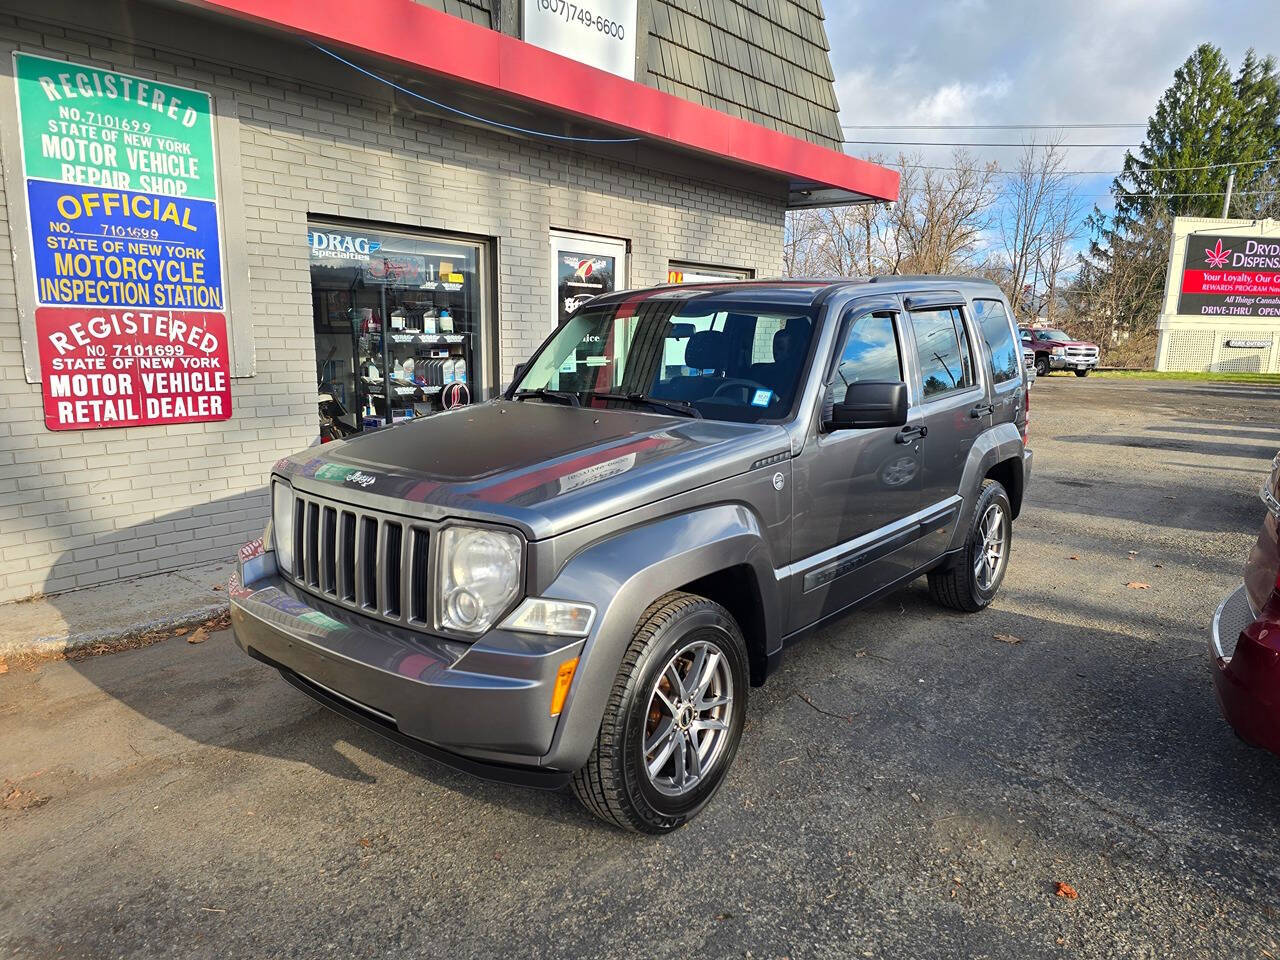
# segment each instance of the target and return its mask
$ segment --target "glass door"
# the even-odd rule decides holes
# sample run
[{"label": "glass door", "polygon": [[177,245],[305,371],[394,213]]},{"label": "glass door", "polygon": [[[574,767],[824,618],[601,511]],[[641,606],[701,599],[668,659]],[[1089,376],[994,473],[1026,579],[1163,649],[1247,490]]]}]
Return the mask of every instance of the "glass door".
[{"label": "glass door", "polygon": [[557,325],[562,325],[590,298],[627,287],[627,243],[623,240],[559,231],[551,231],[552,272],[557,304]]}]

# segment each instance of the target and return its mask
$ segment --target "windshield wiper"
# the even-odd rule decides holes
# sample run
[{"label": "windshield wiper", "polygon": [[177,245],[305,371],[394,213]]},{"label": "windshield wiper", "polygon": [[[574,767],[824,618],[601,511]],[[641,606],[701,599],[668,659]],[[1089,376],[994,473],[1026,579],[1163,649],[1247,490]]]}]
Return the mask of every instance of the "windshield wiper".
[{"label": "windshield wiper", "polygon": [[683,401],[663,399],[637,392],[627,394],[591,391],[586,393],[588,397],[629,402],[636,404],[645,404],[650,406],[668,410],[688,417],[702,419],[702,414],[690,404]]},{"label": "windshield wiper", "polygon": [[514,399],[519,400],[529,396],[544,400],[549,400],[578,408],[581,404],[578,396],[574,393],[546,388],[519,390],[512,395]]}]

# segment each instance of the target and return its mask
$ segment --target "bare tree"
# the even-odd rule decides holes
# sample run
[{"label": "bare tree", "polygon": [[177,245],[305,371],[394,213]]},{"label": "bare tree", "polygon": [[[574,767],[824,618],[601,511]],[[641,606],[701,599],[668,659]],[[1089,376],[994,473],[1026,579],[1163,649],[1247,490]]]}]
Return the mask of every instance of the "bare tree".
[{"label": "bare tree", "polygon": [[1083,210],[1075,182],[1067,172],[1060,138],[1041,147],[1033,140],[1028,143],[1015,168],[1004,179],[998,219],[1005,276],[1002,284],[1015,314],[1038,314],[1043,308],[1051,311],[1064,272],[1071,264],[1070,245],[1077,235]]},{"label": "bare tree", "polygon": [[860,275],[973,271],[982,262],[981,235],[990,227],[996,172],[995,164],[981,164],[960,151],[953,159],[954,169],[938,170],[924,166],[919,158],[899,157],[896,163],[901,175],[899,197],[895,204],[870,204],[794,212],[788,218],[786,264],[790,275],[856,276]]},{"label": "bare tree", "polygon": [[902,176],[899,199],[883,240],[887,272],[928,274],[974,271],[984,258],[981,239],[992,223],[993,208],[997,199],[995,187],[998,169],[994,163],[983,163],[959,149],[953,154],[951,167],[940,169],[924,165],[919,158],[900,157],[898,163]]}]

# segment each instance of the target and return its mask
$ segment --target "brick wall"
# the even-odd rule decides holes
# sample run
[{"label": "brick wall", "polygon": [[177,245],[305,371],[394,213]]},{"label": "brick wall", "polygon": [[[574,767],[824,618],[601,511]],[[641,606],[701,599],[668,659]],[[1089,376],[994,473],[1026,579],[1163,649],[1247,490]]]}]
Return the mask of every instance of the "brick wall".
[{"label": "brick wall", "polygon": [[[40,387],[24,381],[7,208],[22,198],[0,198],[0,380],[0,603],[230,557],[238,544],[260,534],[266,516],[265,477],[277,457],[307,445],[316,435],[314,355],[306,233],[308,213],[489,236],[497,240],[499,373],[506,373],[550,332],[555,314],[549,273],[549,229],[563,228],[630,239],[632,286],[662,282],[670,259],[751,267],[764,277],[781,272],[783,201],[665,175],[407,112],[385,99],[367,100],[204,59],[189,50],[199,27],[178,33],[163,50],[104,38],[101,33],[0,16],[0,39],[27,50],[200,88],[235,107],[244,182],[243,225],[250,269],[251,316],[233,315],[235,337],[254,337],[257,375],[233,380],[233,417],[229,422],[56,433],[43,427]],[[14,96],[7,57],[0,65],[0,96]],[[93,23],[87,3],[81,24]]]}]

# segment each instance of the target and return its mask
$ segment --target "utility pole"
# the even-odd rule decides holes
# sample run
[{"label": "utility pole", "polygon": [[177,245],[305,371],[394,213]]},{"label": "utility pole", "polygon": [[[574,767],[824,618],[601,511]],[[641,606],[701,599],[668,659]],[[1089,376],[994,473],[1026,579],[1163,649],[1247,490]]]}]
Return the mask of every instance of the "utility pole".
[{"label": "utility pole", "polygon": [[1229,214],[1229,208],[1233,190],[1235,170],[1231,167],[1229,174],[1224,200],[1222,218],[1228,218]]}]

